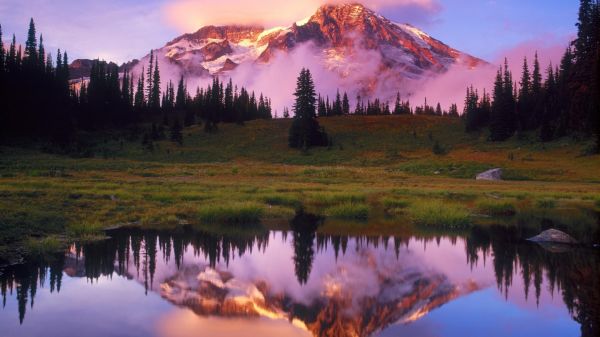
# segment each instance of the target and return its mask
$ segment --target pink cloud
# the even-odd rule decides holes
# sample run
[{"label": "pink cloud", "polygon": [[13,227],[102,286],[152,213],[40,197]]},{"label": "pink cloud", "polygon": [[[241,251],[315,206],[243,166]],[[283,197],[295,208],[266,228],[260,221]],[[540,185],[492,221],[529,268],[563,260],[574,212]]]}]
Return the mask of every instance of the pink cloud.
[{"label": "pink cloud", "polygon": [[[168,22],[182,32],[192,32],[203,26],[210,25],[243,24],[259,24],[268,26],[289,25],[312,15],[321,4],[328,3],[351,3],[356,1],[342,0],[333,0],[329,1],[321,0],[294,1],[264,0],[249,1],[243,0],[177,0],[173,3],[166,5],[165,12]],[[425,11],[437,11],[440,7],[437,0],[374,0],[365,5],[374,10],[391,7],[398,8],[402,7],[419,8]]]},{"label": "pink cloud", "polygon": [[515,78],[520,77],[523,63],[523,58],[527,57],[530,67],[532,67],[534,56],[537,50],[539,61],[544,72],[548,64],[558,65],[568,45],[576,36],[558,36],[551,34],[547,34],[520,43],[510,48],[498,52],[493,59],[492,64],[499,66],[503,64],[506,57],[508,59],[509,67],[513,72]]}]

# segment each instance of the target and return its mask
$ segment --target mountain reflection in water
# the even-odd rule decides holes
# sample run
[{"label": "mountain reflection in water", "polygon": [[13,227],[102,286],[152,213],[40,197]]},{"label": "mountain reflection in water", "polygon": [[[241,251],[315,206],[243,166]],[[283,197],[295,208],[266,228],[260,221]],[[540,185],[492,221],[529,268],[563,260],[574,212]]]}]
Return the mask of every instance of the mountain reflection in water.
[{"label": "mountain reflection in water", "polygon": [[[5,268],[0,276],[3,303],[14,297],[18,305],[18,320],[23,324],[27,314],[36,311],[36,294],[42,288],[60,298],[65,278],[84,278],[93,282],[118,275],[141,285],[147,294],[156,294],[182,310],[162,313],[153,331],[158,336],[181,337],[196,335],[201,331],[207,336],[231,335],[364,336],[376,335],[425,318],[446,304],[484,289],[496,289],[504,296],[502,300],[533,311],[555,306],[566,308],[570,316],[580,324],[582,336],[598,336],[600,318],[599,253],[582,248],[554,254],[536,245],[523,242],[524,233],[513,227],[497,226],[476,227],[464,233],[435,236],[383,237],[324,235],[316,232],[316,219],[296,219],[290,232],[271,232],[258,228],[246,230],[230,230],[226,233],[208,233],[187,228],[174,231],[117,230],[110,233],[111,239],[93,244],[73,245],[67,254],[44,260],[33,260],[23,265]],[[0,310],[0,324],[8,313]],[[114,310],[120,310],[119,303],[114,303]],[[473,335],[484,333],[473,331]]]}]

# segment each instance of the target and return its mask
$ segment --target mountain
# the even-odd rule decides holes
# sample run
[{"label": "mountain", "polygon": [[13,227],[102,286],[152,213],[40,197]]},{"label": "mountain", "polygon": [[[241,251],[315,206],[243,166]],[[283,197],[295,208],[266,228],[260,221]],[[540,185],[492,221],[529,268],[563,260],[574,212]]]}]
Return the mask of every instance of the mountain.
[{"label": "mountain", "polygon": [[[76,80],[89,77],[92,69],[93,60],[87,59],[75,59],[69,66],[69,74],[71,80]],[[118,65],[112,62],[101,61],[106,67],[110,68],[119,67]]]},{"label": "mountain", "polygon": [[379,290],[367,295],[332,275],[328,275],[323,281],[321,290],[318,297],[311,300],[305,298],[298,300],[289,294],[273,291],[272,285],[265,281],[254,283],[238,279],[231,273],[197,265],[186,265],[159,286],[161,296],[177,306],[189,308],[199,316],[234,318],[250,318],[265,317],[287,321],[317,337],[325,336],[332,337],[365,337],[373,335],[394,324],[406,324],[416,321],[445,304],[479,289],[479,285],[471,281],[459,285],[453,283],[445,276],[415,269],[389,271],[379,270],[371,265],[365,272],[376,273],[379,283],[373,287]]},{"label": "mountain", "polygon": [[[344,5],[325,5],[319,8],[313,16],[288,26],[268,29],[257,26],[206,26],[193,33],[180,36],[155,51],[161,63],[166,63],[169,75],[174,72],[184,76],[205,76],[225,74],[232,72],[241,64],[269,65],[279,54],[285,57],[303,45],[309,45],[324,67],[339,74],[342,78],[350,76],[367,63],[371,75],[359,80],[366,89],[374,89],[381,80],[387,78],[419,80],[427,76],[433,76],[446,72],[452,65],[462,65],[468,68],[474,68],[484,64],[484,61],[454,49],[411,25],[394,23],[360,4],[348,4]],[[373,76],[373,71],[377,71],[378,76]],[[142,61],[148,60],[147,55]]]}]

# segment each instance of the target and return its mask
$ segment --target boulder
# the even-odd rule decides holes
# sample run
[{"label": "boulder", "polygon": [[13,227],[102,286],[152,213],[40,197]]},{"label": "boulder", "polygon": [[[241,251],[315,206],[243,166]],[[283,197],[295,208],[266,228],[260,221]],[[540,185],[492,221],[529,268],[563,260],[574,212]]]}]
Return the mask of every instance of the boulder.
[{"label": "boulder", "polygon": [[503,169],[497,168],[495,169],[489,170],[481,173],[476,176],[476,180],[498,181],[502,180]]},{"label": "boulder", "polygon": [[539,243],[551,243],[560,244],[575,245],[579,243],[569,235],[561,231],[554,229],[550,229],[543,232],[538,235],[528,239],[528,241]]}]

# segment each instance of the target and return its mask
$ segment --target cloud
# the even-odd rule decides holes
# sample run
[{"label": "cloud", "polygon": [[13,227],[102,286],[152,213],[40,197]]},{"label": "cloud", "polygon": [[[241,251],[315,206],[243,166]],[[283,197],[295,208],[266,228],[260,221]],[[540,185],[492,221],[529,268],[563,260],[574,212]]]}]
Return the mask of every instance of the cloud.
[{"label": "cloud", "polygon": [[[325,3],[344,3],[356,1],[340,0],[327,1],[321,0],[293,1],[265,0],[250,1],[243,0],[178,0],[173,3],[165,5],[167,21],[182,32],[192,32],[203,26],[210,25],[243,24],[256,24],[268,26],[289,25],[304,18],[311,16],[319,6]],[[397,10],[401,8],[410,9],[412,13],[436,12],[441,8],[437,0],[375,0],[368,2],[367,6],[374,10],[390,9]]]},{"label": "cloud", "polygon": [[507,49],[502,50],[496,53],[493,63],[499,66],[504,63],[504,58],[508,59],[509,66],[513,71],[513,73],[520,73],[522,66],[524,57],[527,57],[530,66],[532,65],[535,53],[537,51],[542,70],[546,68],[548,64],[558,65],[569,44],[576,37],[572,35],[557,36],[553,34],[545,34],[517,44]]},{"label": "cloud", "polygon": [[24,42],[30,17],[34,17],[38,34],[43,33],[46,49],[56,56],[56,49],[68,50],[71,61],[75,58],[100,58],[117,62],[125,62],[147,53],[151,46],[162,45],[177,33],[165,28],[163,12],[158,4],[159,0],[148,0],[141,4],[138,0],[75,1],[69,0],[2,0],[0,5],[1,21],[5,38],[15,33],[18,41]]}]

